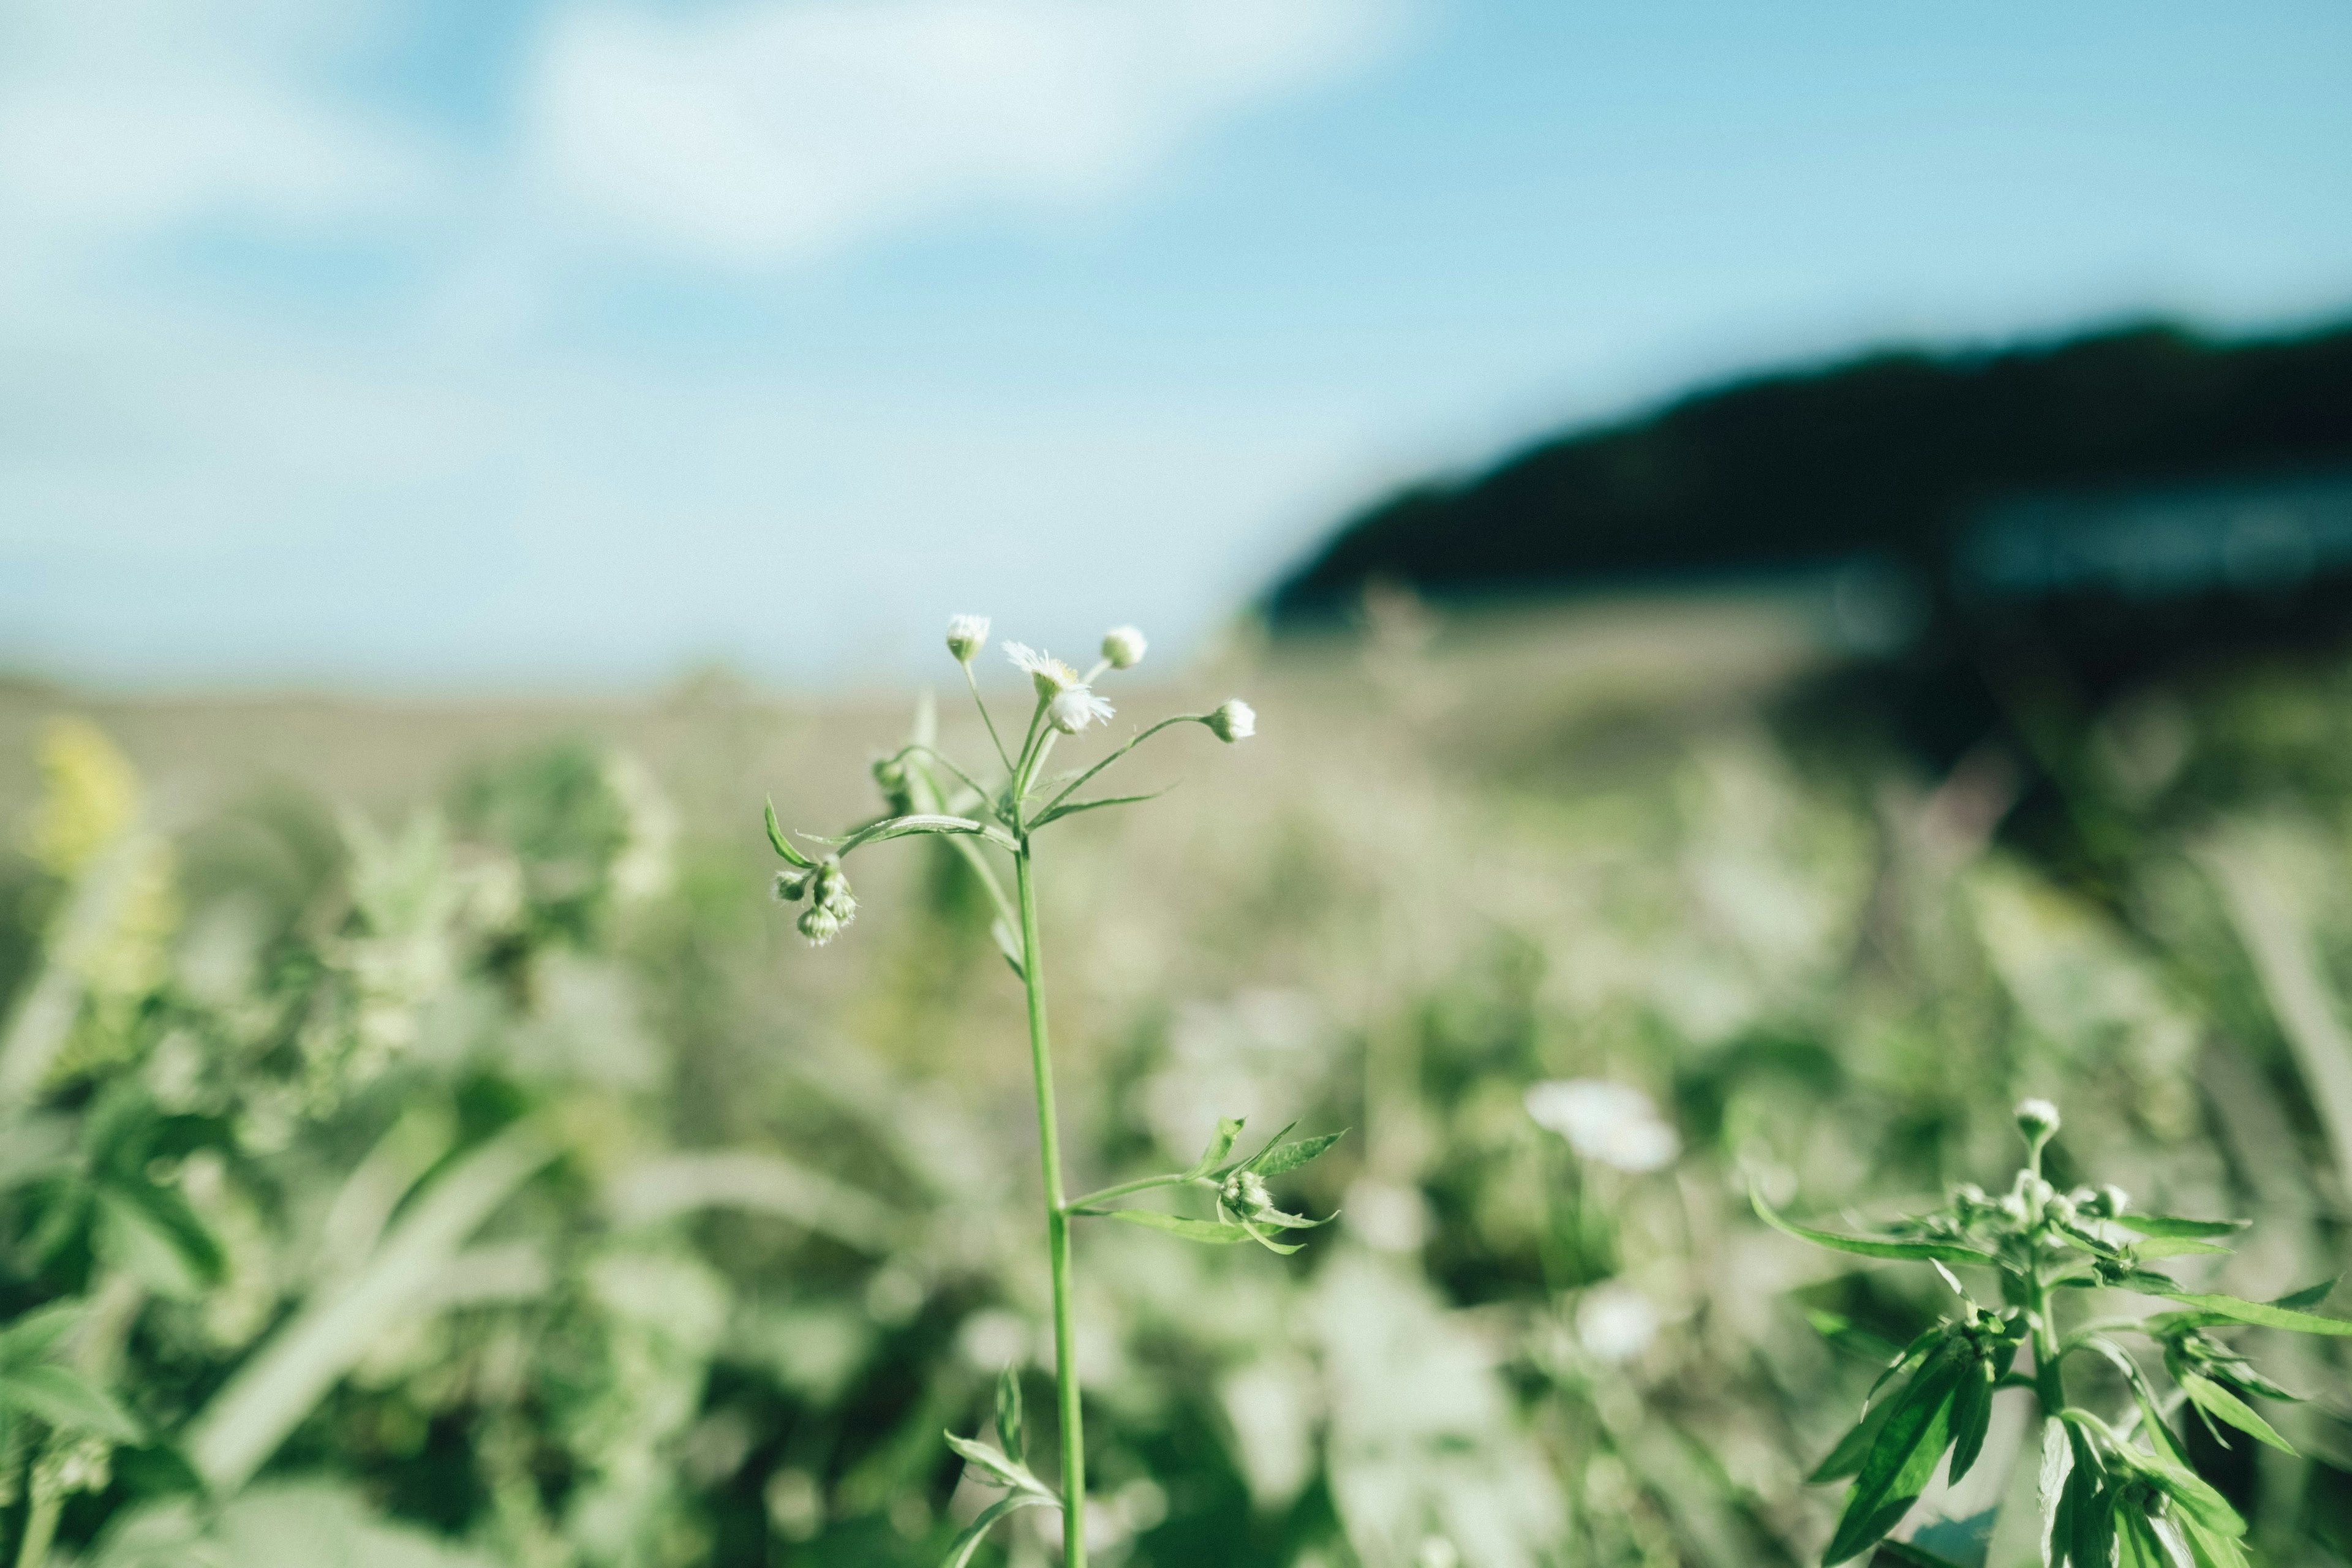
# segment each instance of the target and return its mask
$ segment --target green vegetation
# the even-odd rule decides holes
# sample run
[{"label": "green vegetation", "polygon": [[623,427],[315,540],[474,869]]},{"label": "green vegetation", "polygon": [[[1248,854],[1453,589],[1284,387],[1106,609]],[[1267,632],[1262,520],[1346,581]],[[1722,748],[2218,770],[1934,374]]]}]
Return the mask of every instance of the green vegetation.
[{"label": "green vegetation", "polygon": [[[560,712],[146,706],[1,693],[0,996],[0,1561],[104,1567],[938,1565],[992,1506],[1064,1469],[1026,999],[1006,962],[1049,953],[1061,1161],[1077,1194],[1193,1174],[1160,1213],[1230,1224],[1223,1119],[1350,1133],[1281,1179],[1281,1211],[1338,1217],[1301,1253],[1184,1245],[1140,1223],[1077,1227],[1068,1321],[1092,1563],[1255,1568],[1794,1567],[1885,1537],[1882,1562],[2039,1563],[2047,1337],[2063,1352],[2052,1498],[2087,1562],[2114,1538],[2149,1561],[2331,1563],[2352,1550],[2352,1437],[2334,1299],[2352,1152],[2352,669],[2248,670],[2138,696],[2044,737],[2053,792],[2029,855],[1995,837],[2021,773],[1989,753],[1937,778],[1784,697],[1809,657],[1761,612],[1437,627],[1387,604],[1360,647],[1305,649],[1149,706],[1203,714],[1232,679],[1262,716],[1247,746],[1151,745],[1118,764],[1152,805],[1055,823],[1031,940],[1013,938],[960,833],[856,852],[856,925],[816,952],[793,928],[830,888],[779,908],[755,805],[772,793],[780,829],[865,820],[873,789],[962,787],[910,758],[903,710],[780,710],[708,681],[655,708]],[[969,1561],[1041,1568],[1060,1548],[1055,1508],[1006,1514]],[[951,756],[991,754],[980,721],[942,706],[914,738]],[[2065,1111],[2017,1184],[2014,1107],[2031,1096]],[[1055,757],[1082,767],[1113,749],[1089,723]],[[2252,1217],[2224,1235],[2162,1216]],[[874,780],[837,760],[900,755]]]}]

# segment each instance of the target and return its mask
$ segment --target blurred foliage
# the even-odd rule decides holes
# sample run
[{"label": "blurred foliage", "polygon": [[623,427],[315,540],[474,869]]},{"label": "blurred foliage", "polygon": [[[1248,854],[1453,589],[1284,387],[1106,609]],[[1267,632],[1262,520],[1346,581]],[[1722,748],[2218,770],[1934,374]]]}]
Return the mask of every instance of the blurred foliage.
[{"label": "blurred foliage", "polygon": [[[1349,1568],[1792,1564],[1819,1557],[1839,1500],[1802,1479],[1848,1425],[1881,1363],[1949,1306],[1934,1279],[1801,1247],[1754,1220],[1749,1183],[1790,1214],[1885,1216],[2009,1169],[2021,1094],[2067,1107],[2052,1179],[2095,1168],[2156,1210],[2257,1217],[2235,1258],[2187,1260],[2182,1276],[2263,1300],[2338,1269],[2351,1151],[2352,672],[2279,668],[2178,684],[2044,730],[2037,755],[1972,754],[1942,779],[1718,680],[1664,693],[1553,668],[1540,641],[1472,648],[1391,605],[1357,655],[1299,655],[1257,679],[1265,726],[1245,766],[1201,770],[1154,816],[1075,831],[1047,888],[1077,1183],[1190,1163],[1221,1113],[1361,1130],[1302,1177],[1302,1200],[1343,1212],[1328,1248],[1244,1260],[1108,1226],[1084,1233],[1082,1365],[1103,1562]],[[740,706],[702,715],[721,739],[627,757],[586,742],[493,757],[394,817],[276,790],[181,821],[88,726],[58,729],[0,885],[0,1554],[53,1531],[56,1556],[89,1564],[931,1564],[992,1495],[961,1474],[941,1432],[984,1427],[1005,1365],[1045,1398],[1033,1143],[1016,1000],[957,861],[919,840],[875,872],[904,879],[815,965],[765,895],[766,853],[732,803],[772,790],[789,825],[846,815],[791,767],[799,725],[846,723],[880,752],[901,727],[884,713],[810,719]],[[2304,1457],[2188,1434],[2190,1458],[2246,1518],[2263,1563],[2335,1563],[2352,1548],[2352,1405],[2335,1346],[2250,1330],[2236,1340],[2308,1401],[2266,1412]],[[1977,1468],[1923,1499],[1921,1542],[1967,1563],[2017,1445],[2001,1394]],[[1046,1536],[1024,1521],[977,1560],[1044,1563]],[[1995,829],[2037,791],[2058,802],[2011,844]],[[21,1377],[75,1393],[11,1402]]]}]

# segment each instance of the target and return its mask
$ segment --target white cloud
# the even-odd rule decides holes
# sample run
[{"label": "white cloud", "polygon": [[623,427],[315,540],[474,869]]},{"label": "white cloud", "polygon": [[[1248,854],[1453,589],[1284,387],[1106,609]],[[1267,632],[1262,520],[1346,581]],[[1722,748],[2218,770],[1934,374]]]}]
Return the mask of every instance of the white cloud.
[{"label": "white cloud", "polygon": [[938,216],[995,206],[1055,207],[1115,195],[1213,118],[1341,74],[1373,57],[1394,31],[1395,0],[762,0],[679,20],[607,7],[573,13],[557,24],[540,59],[532,103],[541,170],[562,195],[635,243],[725,265],[748,268],[805,258]]}]

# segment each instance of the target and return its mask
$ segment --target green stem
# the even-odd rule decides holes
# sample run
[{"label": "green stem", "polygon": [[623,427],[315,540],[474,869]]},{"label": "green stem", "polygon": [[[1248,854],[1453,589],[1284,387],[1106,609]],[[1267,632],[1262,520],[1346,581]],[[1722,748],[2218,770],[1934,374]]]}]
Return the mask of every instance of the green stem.
[{"label": "green stem", "polygon": [[983,721],[995,750],[1009,776],[1014,770],[1014,761],[1005,751],[989,710],[977,687],[976,679],[969,660],[961,661],[968,688]]},{"label": "green stem", "polygon": [[1082,1416],[1075,1344],[1074,1279],[1069,1236],[1069,1205],[1065,1201],[1045,1010],[1032,854],[1025,841],[1015,863],[1024,963],[1052,1277],[1056,1384],[1060,1432],[1065,1568],[1086,1568],[1084,1533],[1085,1471]]},{"label": "green stem", "polygon": [[2054,1416],[2066,1406],[2063,1371],[2063,1354],[2051,1311],[2049,1289],[2043,1279],[2037,1241],[2028,1238],[2028,1299],[2035,1360],[2034,1383],[2037,1397],[2045,1416]]},{"label": "green stem", "polygon": [[62,1506],[62,1496],[50,1489],[27,1482],[31,1494],[28,1510],[16,1561],[17,1568],[39,1568],[47,1562]]}]

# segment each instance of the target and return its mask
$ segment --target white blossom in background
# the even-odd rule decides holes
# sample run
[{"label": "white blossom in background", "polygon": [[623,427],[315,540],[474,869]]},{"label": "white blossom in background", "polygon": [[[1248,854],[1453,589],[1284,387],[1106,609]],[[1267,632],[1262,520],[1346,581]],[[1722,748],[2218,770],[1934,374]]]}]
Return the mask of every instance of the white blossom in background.
[{"label": "white blossom in background", "polygon": [[1545,1080],[1530,1087],[1524,1099],[1528,1115],[1540,1126],[1563,1137],[1578,1154],[1630,1173],[1655,1171],[1671,1163],[1680,1153],[1679,1137],[1663,1119],[1649,1096],[1633,1086],[1600,1079]]},{"label": "white blossom in background", "polygon": [[1368,1177],[1357,1180],[1349,1188],[1340,1207],[1349,1215],[1349,1228],[1356,1238],[1379,1252],[1412,1253],[1423,1245],[1429,1230],[1428,1205],[1417,1188],[1394,1185]]},{"label": "white blossom in background", "polygon": [[1047,720],[1057,731],[1075,735],[1097,721],[1106,721],[1115,715],[1113,705],[1084,685],[1075,685],[1063,689],[1052,698],[1047,709]]},{"label": "white blossom in background", "polygon": [[1610,1281],[1589,1290],[1578,1305],[1575,1321],[1578,1337],[1588,1352],[1603,1363],[1617,1364],[1639,1355],[1654,1340],[1660,1321],[1656,1309],[1643,1293],[1621,1281]]}]

